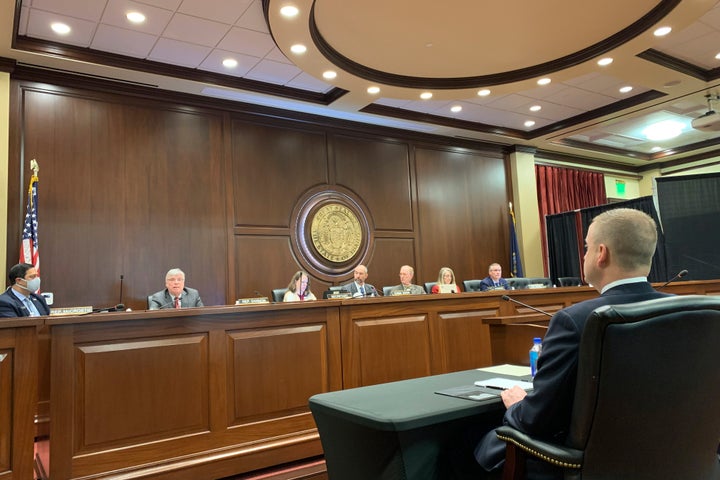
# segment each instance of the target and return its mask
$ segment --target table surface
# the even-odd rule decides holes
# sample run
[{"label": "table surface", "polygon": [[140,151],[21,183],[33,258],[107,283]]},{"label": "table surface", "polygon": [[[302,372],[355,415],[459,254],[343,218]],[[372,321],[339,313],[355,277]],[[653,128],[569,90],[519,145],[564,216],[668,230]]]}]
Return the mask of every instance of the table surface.
[{"label": "table surface", "polygon": [[363,387],[319,394],[312,396],[309,401],[311,410],[321,410],[327,414],[334,415],[377,430],[398,431],[413,429],[492,411],[502,405],[499,395],[483,400],[478,401],[438,394],[434,392],[454,387],[471,386],[475,381],[498,377],[503,377],[518,380],[528,378],[499,373],[485,369],[475,369]]}]

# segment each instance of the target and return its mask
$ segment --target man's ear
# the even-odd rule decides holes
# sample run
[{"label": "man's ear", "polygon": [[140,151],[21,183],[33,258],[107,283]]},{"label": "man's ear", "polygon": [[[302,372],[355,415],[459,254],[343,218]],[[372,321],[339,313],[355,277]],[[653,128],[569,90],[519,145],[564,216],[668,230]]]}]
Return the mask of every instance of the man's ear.
[{"label": "man's ear", "polygon": [[610,253],[607,246],[601,243],[598,246],[597,264],[600,266],[607,266],[610,260]]}]

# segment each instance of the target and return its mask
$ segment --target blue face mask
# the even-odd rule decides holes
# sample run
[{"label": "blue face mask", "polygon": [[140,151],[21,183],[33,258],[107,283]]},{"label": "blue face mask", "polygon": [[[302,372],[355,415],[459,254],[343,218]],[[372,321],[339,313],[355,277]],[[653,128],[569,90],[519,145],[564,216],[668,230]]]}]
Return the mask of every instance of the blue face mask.
[{"label": "blue face mask", "polygon": [[30,280],[25,280],[26,282],[26,286],[18,285],[22,288],[32,293],[36,293],[40,288],[41,282],[40,276]]}]

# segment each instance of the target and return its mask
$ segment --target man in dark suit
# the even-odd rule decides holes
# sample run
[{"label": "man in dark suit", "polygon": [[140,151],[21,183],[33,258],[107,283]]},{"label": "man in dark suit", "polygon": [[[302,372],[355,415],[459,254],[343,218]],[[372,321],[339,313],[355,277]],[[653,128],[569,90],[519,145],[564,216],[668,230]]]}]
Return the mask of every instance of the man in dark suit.
[{"label": "man in dark suit", "polygon": [[[657,239],[657,228],[651,217],[637,210],[619,208],[598,215],[590,225],[586,239],[586,253],[584,259],[585,280],[600,293],[600,297],[576,304],[559,311],[552,318],[543,342],[533,389],[529,394],[518,387],[503,391],[501,396],[507,409],[503,422],[536,437],[562,442],[568,432],[576,383],[579,343],[588,316],[594,309],[604,305],[632,303],[667,296],[653,289],[645,277],[649,273]],[[497,439],[494,430],[486,434],[475,450],[475,459],[487,472],[501,468],[504,462],[505,443]],[[528,478],[563,478],[559,471],[528,462]]]},{"label": "man in dark suit", "polygon": [[149,299],[149,310],[160,309],[201,307],[204,306],[197,290],[185,286],[185,275],[183,271],[178,268],[173,268],[167,272],[165,281],[166,285],[166,289],[155,293]]},{"label": "man in dark suit", "polygon": [[4,293],[0,294],[0,317],[20,317],[49,315],[50,310],[44,298],[36,293],[40,287],[40,278],[37,270],[32,264],[22,263],[14,266],[9,270],[8,275],[10,286]]},{"label": "man in dark suit", "polygon": [[366,280],[368,276],[368,271],[365,265],[358,265],[354,270],[354,281],[343,286],[343,290],[351,293],[353,297],[363,297],[378,296],[377,291],[373,285],[366,283]]},{"label": "man in dark suit", "polygon": [[492,263],[489,267],[488,271],[489,275],[480,282],[480,291],[503,290],[511,290],[506,279],[502,278],[502,269],[501,265],[497,263]]}]

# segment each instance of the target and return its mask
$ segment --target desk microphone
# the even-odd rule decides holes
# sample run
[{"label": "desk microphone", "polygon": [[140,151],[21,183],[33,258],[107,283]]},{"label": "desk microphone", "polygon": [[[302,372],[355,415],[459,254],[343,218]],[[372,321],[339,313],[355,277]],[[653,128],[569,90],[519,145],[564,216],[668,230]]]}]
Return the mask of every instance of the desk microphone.
[{"label": "desk microphone", "polygon": [[671,283],[679,279],[684,277],[688,274],[688,270],[684,269],[683,269],[675,276],[669,280],[664,284],[656,290],[659,290],[665,287]]},{"label": "desk microphone", "polygon": [[522,306],[528,308],[537,312],[548,316],[549,317],[554,316],[550,313],[529,305],[519,301],[512,298],[507,295],[503,295],[501,298],[505,301],[509,301]]},{"label": "desk microphone", "polygon": [[120,292],[118,306],[122,305],[124,310],[123,299],[123,282],[124,276],[122,273],[120,276]]},{"label": "desk microphone", "polygon": [[265,296],[261,294],[258,290],[254,290],[253,293],[258,297],[263,297]]}]

